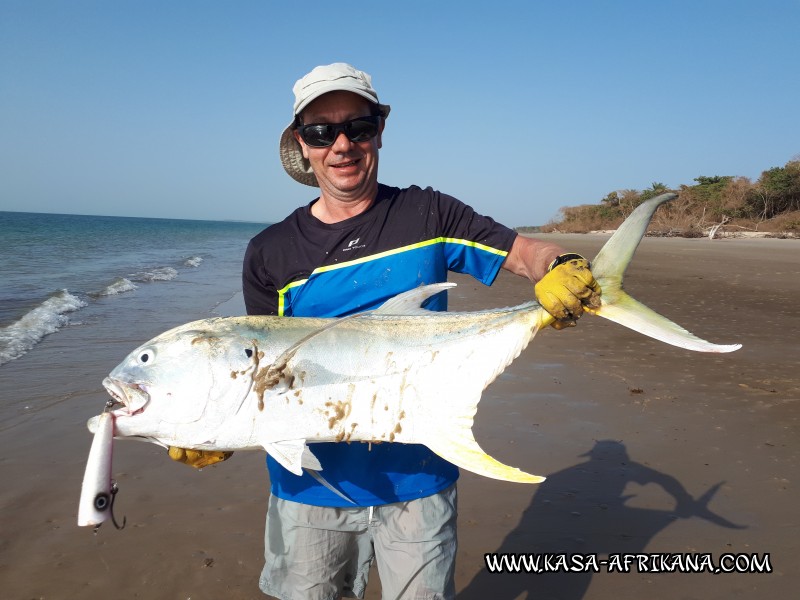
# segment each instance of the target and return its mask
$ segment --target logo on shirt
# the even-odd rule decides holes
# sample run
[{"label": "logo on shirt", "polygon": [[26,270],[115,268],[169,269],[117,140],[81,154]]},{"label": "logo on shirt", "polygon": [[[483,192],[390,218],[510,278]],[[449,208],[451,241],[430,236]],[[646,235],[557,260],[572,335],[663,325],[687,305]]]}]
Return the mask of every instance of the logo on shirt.
[{"label": "logo on shirt", "polygon": [[349,241],[346,247],[342,249],[343,252],[347,252],[353,250],[365,247],[366,244],[359,245],[360,238],[356,238],[356,239]]}]

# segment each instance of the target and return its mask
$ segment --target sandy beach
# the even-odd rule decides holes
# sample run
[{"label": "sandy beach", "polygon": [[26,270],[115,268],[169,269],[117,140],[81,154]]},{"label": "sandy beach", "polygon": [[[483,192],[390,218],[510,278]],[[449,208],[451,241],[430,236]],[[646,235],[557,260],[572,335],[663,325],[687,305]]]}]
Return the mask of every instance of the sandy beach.
[{"label": "sandy beach", "polygon": [[[710,599],[796,598],[798,586],[800,442],[800,310],[800,244],[794,239],[644,239],[625,278],[631,295],[705,339],[720,343],[742,343],[744,348],[732,354],[699,354],[672,347],[587,315],[574,330],[540,332],[526,351],[486,390],[475,422],[476,437],[486,451],[502,461],[549,478],[539,486],[498,482],[463,472],[459,485],[458,598],[605,600],[621,598]],[[0,426],[0,599],[258,599],[268,485],[262,452],[238,452],[226,463],[199,471],[174,463],[156,446],[125,441],[115,445],[114,474],[120,488],[115,508],[118,519],[128,518],[124,531],[106,524],[96,533],[76,525],[78,496],[91,437],[84,424],[106,401],[100,381],[136,343],[111,334],[103,348],[74,347],[79,332],[67,329],[42,343],[60,346],[59,364],[38,364],[36,351],[0,368],[0,393],[5,399],[32,392],[24,377],[35,369],[38,378],[35,394],[52,399],[44,409]],[[629,573],[488,573],[484,560],[485,553],[595,553],[601,559],[620,553],[704,553],[717,562],[724,553],[769,556],[772,573],[640,573],[634,565]],[[451,311],[513,305],[531,298],[530,284],[503,272],[491,289],[461,276],[450,298]],[[593,256],[607,235],[556,235],[551,237],[567,249]],[[136,336],[156,334],[174,323],[144,317]],[[242,312],[238,296],[218,309],[223,314]],[[374,571],[367,598],[380,598],[380,584]],[[82,361],[83,353],[108,356],[106,360]]]}]

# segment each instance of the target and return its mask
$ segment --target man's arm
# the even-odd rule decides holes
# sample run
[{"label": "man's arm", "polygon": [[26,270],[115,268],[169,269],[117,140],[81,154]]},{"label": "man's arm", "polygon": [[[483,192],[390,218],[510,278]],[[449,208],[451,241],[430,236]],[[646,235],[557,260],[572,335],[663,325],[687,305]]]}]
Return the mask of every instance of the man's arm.
[{"label": "man's arm", "polygon": [[566,252],[563,248],[556,244],[518,235],[515,239],[507,257],[501,267],[515,274],[528,278],[533,283],[540,281],[547,273],[547,269],[554,259]]},{"label": "man's arm", "polygon": [[601,289],[591,273],[589,261],[576,254],[567,254],[559,245],[517,235],[502,267],[506,270],[527,278],[535,284],[534,288],[537,299],[543,308],[556,319],[552,326],[557,329],[573,326],[584,311],[584,307],[599,309]]},{"label": "man's arm", "polygon": [[248,245],[243,261],[242,278],[242,285],[243,297],[246,309],[247,315],[278,315],[278,295],[274,285],[268,279],[263,258],[252,240]]}]

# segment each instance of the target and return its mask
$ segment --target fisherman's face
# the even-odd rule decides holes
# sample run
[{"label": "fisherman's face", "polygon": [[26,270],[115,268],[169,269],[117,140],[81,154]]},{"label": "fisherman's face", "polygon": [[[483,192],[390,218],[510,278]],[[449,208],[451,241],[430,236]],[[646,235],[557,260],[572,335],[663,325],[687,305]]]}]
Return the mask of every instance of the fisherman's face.
[{"label": "fisherman's face", "polygon": [[[369,197],[374,198],[377,188],[378,151],[381,146],[381,134],[385,124],[381,118],[378,134],[371,139],[361,142],[352,142],[342,131],[331,146],[321,148],[309,146],[304,142],[297,131],[293,133],[301,146],[304,157],[309,161],[319,184],[322,198],[329,198],[344,201],[358,201]],[[372,114],[371,105],[365,98],[349,92],[337,91],[325,94],[315,100],[304,109],[301,115],[303,125],[318,124],[336,124]]]}]

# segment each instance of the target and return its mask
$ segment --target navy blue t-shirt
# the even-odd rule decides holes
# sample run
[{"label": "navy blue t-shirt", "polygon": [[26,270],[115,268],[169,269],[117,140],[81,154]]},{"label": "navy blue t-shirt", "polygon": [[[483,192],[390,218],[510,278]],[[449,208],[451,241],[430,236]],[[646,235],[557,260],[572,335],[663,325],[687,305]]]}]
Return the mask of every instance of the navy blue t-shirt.
[{"label": "navy blue t-shirt", "polygon": [[[251,240],[245,255],[243,271],[243,292],[248,314],[306,317],[338,317],[376,308],[392,297],[422,285],[447,281],[448,270],[470,274],[483,283],[491,286],[517,234],[451,197],[427,188],[413,187],[402,189],[380,185],[375,201],[366,212],[335,224],[325,224],[311,215],[311,204],[300,208],[280,223],[270,226]],[[324,467],[320,475],[363,507],[422,498],[449,487],[458,477],[458,468],[421,445],[392,443],[373,444],[355,443],[314,443],[311,449]],[[320,506],[352,506],[306,473],[296,476],[267,456],[273,494],[284,499]],[[425,307],[433,310],[447,310],[445,294],[438,294]]]}]

